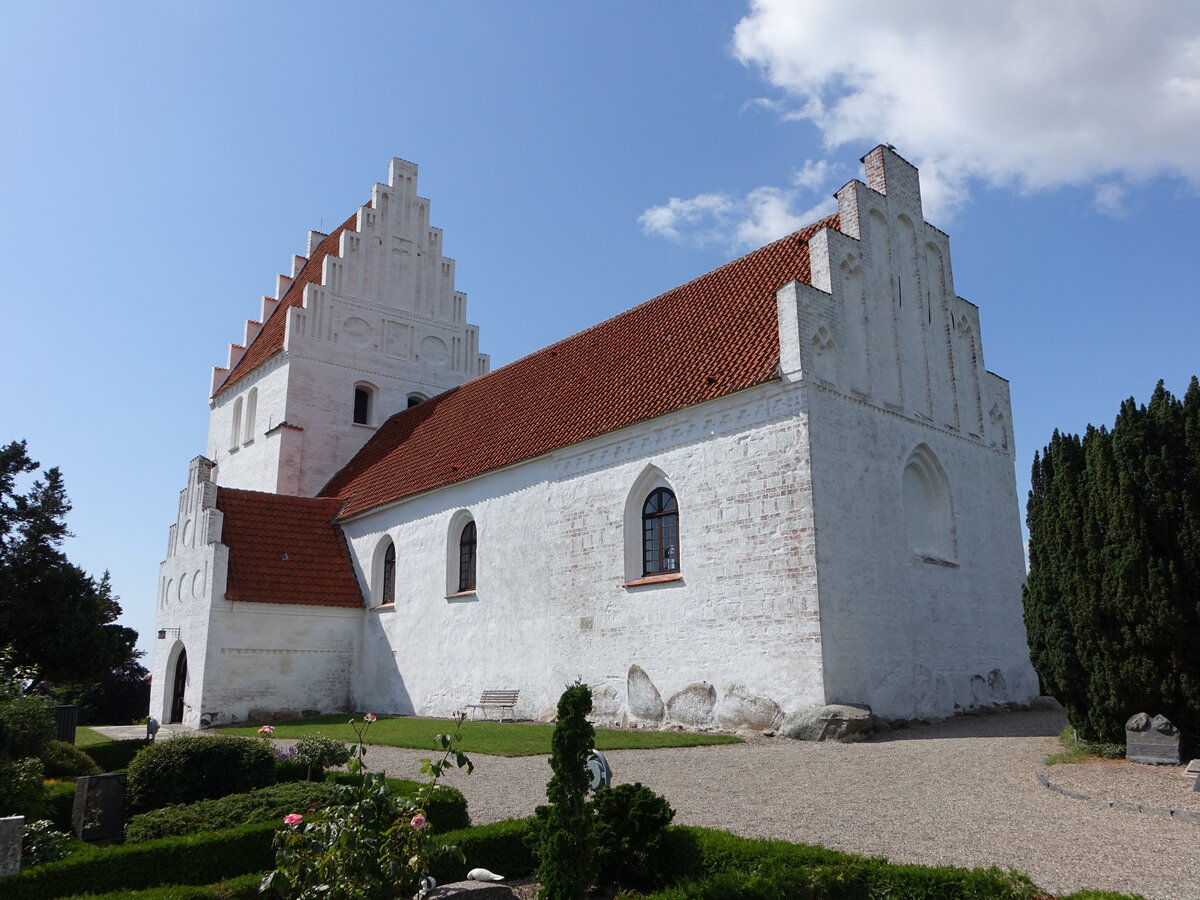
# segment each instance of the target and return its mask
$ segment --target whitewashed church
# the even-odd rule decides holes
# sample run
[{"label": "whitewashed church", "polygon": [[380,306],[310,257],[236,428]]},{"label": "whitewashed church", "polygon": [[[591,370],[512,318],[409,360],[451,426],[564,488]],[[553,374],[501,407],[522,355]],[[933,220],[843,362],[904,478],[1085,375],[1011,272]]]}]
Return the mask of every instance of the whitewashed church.
[{"label": "whitewashed church", "polygon": [[786,713],[827,703],[865,703],[883,717],[936,716],[1035,696],[1020,603],[1023,565],[1008,384],[984,366],[978,309],[954,293],[948,237],[923,220],[918,171],[886,146],[864,157],[866,183],[854,180],[837,192],[838,213],[492,373],[429,210],[417,187],[417,166],[397,158],[366,204],[329,235],[315,232],[212,379],[207,452],[191,461],[160,572],[151,715],[196,727],[337,711],[446,715],[493,689],[518,689],[517,717],[538,718],[577,677],[592,685],[599,722],[771,727]]}]

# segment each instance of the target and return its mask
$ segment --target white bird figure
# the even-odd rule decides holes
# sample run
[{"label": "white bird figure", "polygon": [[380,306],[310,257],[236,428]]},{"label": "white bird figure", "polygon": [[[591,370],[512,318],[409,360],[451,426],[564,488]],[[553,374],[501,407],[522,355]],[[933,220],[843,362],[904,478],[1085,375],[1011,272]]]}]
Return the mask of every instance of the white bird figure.
[{"label": "white bird figure", "polygon": [[421,880],[419,884],[419,891],[415,896],[414,900],[423,900],[437,885],[436,881],[431,875]]},{"label": "white bird figure", "polygon": [[470,880],[483,882],[487,881],[496,882],[504,880],[504,876],[499,875],[483,868],[474,868],[467,873],[467,879]]}]

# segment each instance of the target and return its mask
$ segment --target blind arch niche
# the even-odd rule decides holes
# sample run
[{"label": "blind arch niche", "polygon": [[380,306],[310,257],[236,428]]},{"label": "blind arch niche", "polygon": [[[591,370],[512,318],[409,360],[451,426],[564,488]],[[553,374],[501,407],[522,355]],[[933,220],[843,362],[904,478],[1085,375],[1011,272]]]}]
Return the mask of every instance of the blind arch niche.
[{"label": "blind arch niche", "polygon": [[902,482],[904,529],[907,547],[918,556],[932,562],[956,562],[956,540],[952,500],[949,482],[944,469],[931,449],[925,444],[920,444],[913,450],[903,469]]}]

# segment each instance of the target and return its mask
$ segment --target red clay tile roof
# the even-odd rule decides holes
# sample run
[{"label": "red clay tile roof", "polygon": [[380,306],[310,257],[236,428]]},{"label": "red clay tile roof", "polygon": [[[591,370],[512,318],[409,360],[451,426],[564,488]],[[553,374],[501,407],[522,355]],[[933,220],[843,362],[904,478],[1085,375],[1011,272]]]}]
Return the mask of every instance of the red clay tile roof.
[{"label": "red clay tile roof", "polygon": [[226,595],[227,600],[361,608],[364,602],[344,534],[334,521],[341,503],[338,499],[298,497],[219,487],[215,506],[223,512],[222,541],[229,549]]},{"label": "red clay tile roof", "polygon": [[777,378],[779,362],[776,290],[791,280],[811,282],[808,240],[823,227],[840,227],[836,214],[595,326],[391,417],[320,493],[346,501],[339,518],[344,519],[396,500],[460,481],[701,402],[729,394]]},{"label": "red clay tile roof", "polygon": [[338,256],[341,233],[346,230],[356,231],[357,212],[320,242],[259,332],[213,396],[221,393],[283,348],[284,344],[287,309],[302,305],[304,289],[307,284],[322,284],[324,258],[330,255]]}]

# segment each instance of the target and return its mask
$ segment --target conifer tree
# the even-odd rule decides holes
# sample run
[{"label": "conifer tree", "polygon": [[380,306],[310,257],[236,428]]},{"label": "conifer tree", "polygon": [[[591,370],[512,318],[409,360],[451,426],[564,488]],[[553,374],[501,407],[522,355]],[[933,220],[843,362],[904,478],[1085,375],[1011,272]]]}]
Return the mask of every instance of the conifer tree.
[{"label": "conifer tree", "polygon": [[1200,740],[1200,384],[1194,376],[1182,402],[1158,384],[1148,405],[1139,406],[1132,398],[1123,402],[1112,429],[1089,427],[1083,437],[1054,433],[1050,442],[1034,459],[1027,516],[1030,568],[1023,596],[1032,660],[1047,690],[1059,699],[1082,739],[1122,742],[1124,722],[1137,711],[1167,715],[1192,743]]},{"label": "conifer tree", "polygon": [[594,741],[594,729],[586,718],[592,707],[591,692],[587,685],[577,682],[564,691],[557,705],[557,722],[552,738],[551,766],[553,774],[547,785],[548,806],[538,806],[531,841],[535,855],[539,858],[538,874],[542,887],[539,897],[543,900],[582,900],[595,878],[595,823],[593,810],[587,799],[590,783],[585,763]]}]

